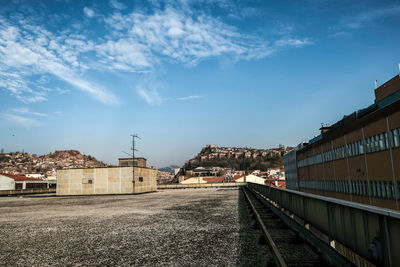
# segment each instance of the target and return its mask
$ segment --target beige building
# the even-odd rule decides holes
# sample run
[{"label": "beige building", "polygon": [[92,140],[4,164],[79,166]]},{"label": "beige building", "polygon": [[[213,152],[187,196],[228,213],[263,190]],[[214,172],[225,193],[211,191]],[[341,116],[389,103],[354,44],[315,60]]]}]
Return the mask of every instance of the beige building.
[{"label": "beige building", "polygon": [[110,167],[108,168],[93,168],[57,170],[57,195],[81,195],[104,194],[128,194],[150,192],[157,190],[156,176],[157,170],[145,167],[135,167],[135,178],[133,183],[132,171],[133,167]]},{"label": "beige building", "polygon": [[246,176],[245,176],[235,180],[235,182],[241,183],[245,182],[249,182],[256,183],[264,185],[265,183],[265,179],[255,175],[251,174]]}]

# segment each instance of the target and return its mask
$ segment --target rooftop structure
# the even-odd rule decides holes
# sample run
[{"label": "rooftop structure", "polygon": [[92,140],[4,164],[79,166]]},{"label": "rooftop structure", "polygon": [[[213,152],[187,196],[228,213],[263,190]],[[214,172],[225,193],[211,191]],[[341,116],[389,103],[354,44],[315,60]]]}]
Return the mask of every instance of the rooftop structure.
[{"label": "rooftop structure", "polygon": [[[132,167],[133,165],[136,167],[140,167],[145,168],[147,164],[147,160],[145,158],[141,157],[137,157],[135,158],[119,158],[119,166],[122,167]],[[134,161],[134,165],[133,163]]]},{"label": "rooftop structure", "polygon": [[134,180],[133,177],[133,167],[110,167],[106,168],[93,168],[75,169],[57,170],[57,195],[83,195],[106,194],[126,194],[150,192],[157,190],[156,176],[157,170],[151,168],[141,167],[134,167]]}]

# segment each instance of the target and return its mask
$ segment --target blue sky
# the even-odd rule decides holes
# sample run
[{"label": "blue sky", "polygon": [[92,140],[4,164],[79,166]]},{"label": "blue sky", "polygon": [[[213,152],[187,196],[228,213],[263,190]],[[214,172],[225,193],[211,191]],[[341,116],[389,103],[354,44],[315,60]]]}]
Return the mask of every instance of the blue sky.
[{"label": "blue sky", "polygon": [[161,167],[171,164],[180,164],[192,157],[206,144],[262,148],[277,147],[279,143],[293,146],[316,135],[321,122],[334,123],[343,116],[373,103],[374,80],[381,84],[397,74],[400,61],[400,1],[216,1],[189,0],[185,1],[2,1],[0,11],[0,147],[8,151],[24,150],[30,153],[43,154],[62,149],[76,149],[109,163],[115,163],[130,147],[130,133],[136,133],[142,138],[138,143],[138,155],[146,157],[151,165]]}]

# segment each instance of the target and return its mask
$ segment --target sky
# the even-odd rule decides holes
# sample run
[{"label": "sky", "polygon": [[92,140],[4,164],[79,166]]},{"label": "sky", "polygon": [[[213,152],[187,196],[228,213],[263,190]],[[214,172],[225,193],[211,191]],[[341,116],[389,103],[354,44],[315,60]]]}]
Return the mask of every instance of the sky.
[{"label": "sky", "polygon": [[0,147],[7,151],[23,151],[38,154],[46,154],[56,150],[75,149],[108,163],[116,164],[119,157],[125,157],[131,146],[131,134],[138,134],[136,155],[146,157],[150,166],[163,167],[172,164],[180,165],[197,154],[205,144],[234,147],[271,148],[279,145],[294,146],[317,135],[321,123],[334,123],[344,116],[374,103],[374,81],[378,79],[378,85],[399,74],[400,52],[400,1],[330,1],[326,0],[268,1],[183,0],[179,1],[124,1],[120,0],[88,1],[14,1],[0,0]]}]

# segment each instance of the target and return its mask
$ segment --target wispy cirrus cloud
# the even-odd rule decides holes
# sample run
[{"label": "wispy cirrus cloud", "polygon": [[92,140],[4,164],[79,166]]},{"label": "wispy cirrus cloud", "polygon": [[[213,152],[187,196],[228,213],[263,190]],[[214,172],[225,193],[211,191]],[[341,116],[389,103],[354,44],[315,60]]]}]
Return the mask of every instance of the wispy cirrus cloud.
[{"label": "wispy cirrus cloud", "polygon": [[298,39],[291,38],[287,39],[281,39],[275,42],[275,45],[278,47],[301,47],[306,46],[312,44],[312,43],[308,38],[302,39]]},{"label": "wispy cirrus cloud", "polygon": [[[156,9],[151,15],[139,11],[124,15],[117,12],[104,21],[113,28],[114,40],[98,47],[101,54],[106,55],[112,60],[110,65],[115,66],[116,62],[121,66],[134,70],[140,67],[147,67],[165,61],[194,65],[207,58],[216,57],[226,54],[238,59],[258,59],[269,55],[276,49],[268,42],[256,37],[242,34],[235,28],[226,24],[215,18],[204,14],[195,16],[190,12],[184,9],[177,9],[173,7],[168,7],[164,9]],[[128,51],[138,60],[118,60],[122,54],[129,55]],[[123,49],[115,49],[120,46]]]},{"label": "wispy cirrus cloud", "polygon": [[154,106],[159,105],[165,102],[176,101],[187,101],[194,100],[202,97],[201,96],[195,95],[194,95],[182,97],[177,97],[173,98],[169,97],[161,97],[159,91],[161,86],[158,84],[154,82],[150,82],[146,87],[142,85],[137,86],[136,90],[139,96],[146,102],[151,106]]},{"label": "wispy cirrus cloud", "polygon": [[95,12],[91,9],[87,7],[84,7],[83,11],[86,16],[90,18],[93,18],[95,16]]},{"label": "wispy cirrus cloud", "polygon": [[45,117],[48,115],[43,113],[33,111],[25,107],[21,107],[19,108],[15,108],[11,109],[11,112],[21,114],[25,114],[37,116],[41,117]]},{"label": "wispy cirrus cloud", "polygon": [[122,3],[116,0],[111,0],[110,3],[110,5],[114,8],[121,10],[126,9],[126,6]]},{"label": "wispy cirrus cloud", "polygon": [[160,104],[164,101],[163,100],[159,95],[157,90],[155,89],[146,89],[141,86],[138,86],[137,91],[137,92],[142,99],[146,101],[149,105],[155,105]]},{"label": "wispy cirrus cloud", "polygon": [[184,101],[196,99],[201,98],[201,96],[193,95],[191,96],[181,97],[175,98],[175,100],[180,101]]},{"label": "wispy cirrus cloud", "polygon": [[80,77],[80,72],[88,67],[79,60],[80,54],[89,51],[93,46],[91,41],[86,42],[84,39],[78,39],[64,35],[57,36],[38,26],[31,25],[26,21],[20,21],[17,23],[12,24],[0,17],[0,86],[6,89],[23,102],[28,103],[33,103],[47,100],[50,89],[43,86],[43,82],[38,79],[34,76],[50,75],[76,88],[89,94],[99,101],[106,104],[118,104],[118,98],[100,86],[84,79]]},{"label": "wispy cirrus cloud", "polygon": [[[107,71],[112,74],[128,72],[143,73],[154,72],[165,63],[180,64],[192,67],[207,59],[228,56],[234,62],[240,60],[257,60],[291,47],[302,47],[313,43],[307,38],[297,38],[286,36],[268,40],[260,36],[242,33],[238,28],[225,23],[218,17],[214,17],[203,12],[190,9],[187,4],[155,5],[146,10],[138,9],[128,13],[118,11],[127,8],[118,0],[110,0],[110,4],[114,9],[113,13],[108,15],[104,14],[99,15],[89,7],[83,8],[83,14],[89,18],[98,17],[96,21],[103,30],[102,34],[96,37],[83,34],[82,27],[78,28],[71,25],[56,31],[49,31],[31,18],[7,19],[0,16],[0,87],[4,88],[24,103],[35,103],[48,100],[50,92],[65,92],[65,89],[53,88],[49,84],[55,80],[60,81],[89,95],[103,104],[118,104],[119,100],[114,92],[87,78],[86,72],[90,71],[100,73]],[[140,96],[148,103],[162,103],[156,90],[137,89]],[[43,80],[43,76],[50,77]]]},{"label": "wispy cirrus cloud", "polygon": [[0,117],[4,120],[3,123],[7,123],[7,125],[12,125],[20,127],[27,128],[37,127],[41,125],[41,124],[37,119],[26,117],[21,115],[6,113],[0,113]]},{"label": "wispy cirrus cloud", "polygon": [[353,16],[350,16],[343,18],[341,22],[342,26],[348,28],[353,29],[357,29],[362,27],[369,23],[377,20],[391,17],[395,16],[399,16],[400,12],[400,5],[393,5],[385,7],[377,8],[373,10],[364,12]]}]

